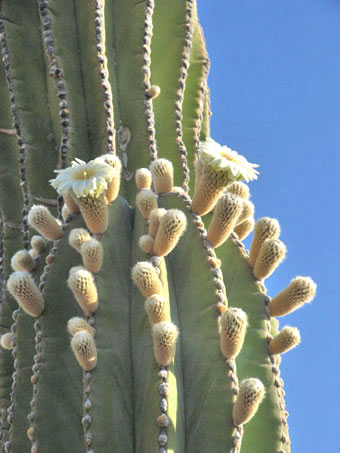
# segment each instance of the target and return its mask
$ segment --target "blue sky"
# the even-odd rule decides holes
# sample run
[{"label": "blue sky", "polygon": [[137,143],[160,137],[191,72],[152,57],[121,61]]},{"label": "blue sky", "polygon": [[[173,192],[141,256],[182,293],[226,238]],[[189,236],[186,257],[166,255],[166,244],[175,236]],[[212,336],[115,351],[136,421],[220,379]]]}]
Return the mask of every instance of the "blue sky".
[{"label": "blue sky", "polygon": [[261,177],[250,185],[257,219],[264,216],[277,217],[283,230],[281,237],[288,249],[287,259],[266,283],[269,295],[274,296],[296,275],[310,275],[318,285],[317,298],[302,309],[281,319],[280,326],[291,325],[300,328],[302,342],[296,349],[282,356],[281,374],[285,382],[287,408],[290,414],[288,419],[293,453],[334,452],[339,435],[339,341],[340,302],[339,297],[339,246],[338,233],[340,217],[339,201],[340,193],[337,173],[340,160],[340,2],[335,0],[198,0],[198,12],[204,30],[211,62],[209,82],[211,90],[212,124],[211,136],[221,144],[226,144],[260,166]]}]

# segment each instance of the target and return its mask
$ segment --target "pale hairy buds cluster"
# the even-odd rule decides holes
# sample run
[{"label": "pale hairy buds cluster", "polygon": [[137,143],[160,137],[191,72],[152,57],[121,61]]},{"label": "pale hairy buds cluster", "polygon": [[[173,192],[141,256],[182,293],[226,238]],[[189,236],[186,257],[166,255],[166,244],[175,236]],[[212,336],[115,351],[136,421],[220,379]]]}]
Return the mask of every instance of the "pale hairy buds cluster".
[{"label": "pale hairy buds cluster", "polygon": [[51,214],[46,207],[38,205],[31,207],[28,216],[28,221],[29,225],[37,231],[43,236],[47,239],[54,241],[61,238],[64,234],[60,224],[58,222]]},{"label": "pale hairy buds cluster", "polygon": [[254,234],[250,250],[249,257],[249,266],[254,267],[255,263],[261,247],[263,243],[266,239],[277,239],[280,234],[280,227],[279,223],[276,219],[265,217],[258,220],[255,225]]},{"label": "pale hairy buds cluster", "polygon": [[315,295],[316,291],[316,285],[311,278],[299,276],[292,280],[289,286],[282,291],[269,302],[269,308],[271,316],[282,316],[292,312],[301,307],[304,303],[312,301]]},{"label": "pale hairy buds cluster", "polygon": [[135,178],[136,184],[138,189],[140,190],[145,189],[149,189],[151,188],[152,178],[150,170],[146,168],[141,168],[136,171]]},{"label": "pale hairy buds cluster", "polygon": [[249,421],[256,413],[260,404],[264,398],[265,392],[264,386],[260,380],[255,378],[250,378],[243,380],[240,384],[239,392],[233,408],[233,419],[235,426],[241,425]]},{"label": "pale hairy buds cluster", "polygon": [[73,317],[68,321],[67,328],[71,336],[74,336],[76,333],[81,332],[85,332],[83,331],[90,333],[94,338],[95,334],[95,329],[89,325],[89,324],[85,319],[78,317]]},{"label": "pale hairy buds cluster", "polygon": [[158,208],[151,211],[149,221],[150,219],[149,225],[148,232],[151,237],[155,238],[158,230],[161,219],[166,212],[166,210],[162,208]]},{"label": "pale hairy buds cluster", "polygon": [[142,235],[139,239],[138,241],[138,245],[141,250],[145,253],[151,255],[152,253],[153,248],[154,240],[150,235]]},{"label": "pale hairy buds cluster", "polygon": [[101,243],[96,239],[92,238],[85,242],[81,245],[80,252],[82,257],[83,263],[87,270],[93,273],[96,273],[100,271],[103,261],[103,248]]},{"label": "pale hairy buds cluster", "polygon": [[68,280],[68,284],[73,293],[76,300],[83,310],[86,316],[89,316],[97,310],[98,304],[98,298],[97,289],[94,280],[93,275],[88,271],[81,268],[77,267],[71,269]]},{"label": "pale hairy buds cluster", "polygon": [[132,270],[132,278],[134,282],[137,286],[143,295],[147,298],[155,294],[162,294],[163,290],[163,286],[158,273],[151,263],[147,262],[139,262],[135,264]]},{"label": "pale hairy buds cluster", "polygon": [[244,183],[240,181],[235,181],[231,183],[226,187],[226,191],[227,191],[242,198],[247,200],[250,198],[250,194],[249,187]]},{"label": "pale hairy buds cluster", "polygon": [[266,239],[262,245],[254,266],[253,272],[255,277],[260,280],[262,280],[270,276],[275,270],[285,257],[286,251],[286,247],[280,240],[276,239]]},{"label": "pale hairy buds cluster", "polygon": [[156,195],[150,190],[148,189],[143,189],[137,194],[136,199],[136,204],[143,217],[146,219],[149,219],[152,210],[156,209],[157,207],[157,199]]},{"label": "pale hairy buds cluster", "polygon": [[89,332],[85,331],[80,331],[82,332],[75,333],[71,341],[71,346],[77,360],[79,364],[84,370],[88,371],[92,370],[96,367],[97,361],[97,350],[93,336]]},{"label": "pale hairy buds cluster", "polygon": [[33,249],[37,250],[38,254],[42,253],[47,247],[47,243],[46,239],[41,236],[37,235],[36,235],[31,238],[31,245]]},{"label": "pale hairy buds cluster", "polygon": [[218,201],[214,212],[212,220],[207,233],[207,238],[211,243],[213,247],[217,247],[222,244],[227,240],[236,224],[243,208],[243,200],[239,197],[233,195],[225,191],[221,196]]},{"label": "pale hairy buds cluster", "polygon": [[91,237],[89,233],[86,229],[82,228],[76,228],[71,230],[68,240],[69,240],[69,244],[80,253],[81,249],[81,247],[83,244],[91,239]]},{"label": "pale hairy buds cluster", "polygon": [[7,287],[10,292],[16,300],[22,309],[28,314],[34,317],[38,317],[42,312],[44,308],[44,303],[42,295],[31,276],[28,272],[16,271],[10,275],[7,283]]},{"label": "pale hairy buds cluster", "polygon": [[35,267],[35,262],[33,258],[30,253],[26,250],[20,250],[14,254],[11,260],[11,265],[14,271],[20,271],[31,272]]},{"label": "pale hairy buds cluster", "polygon": [[154,294],[153,296],[148,297],[145,301],[144,306],[149,318],[150,324],[153,325],[164,321],[169,322],[170,320],[170,316],[169,305],[163,296],[158,294]]},{"label": "pale hairy buds cluster", "polygon": [[153,253],[158,256],[165,256],[171,252],[177,244],[181,236],[184,232],[186,228],[187,222],[185,214],[180,210],[174,209],[170,209],[162,216],[158,230],[155,239],[153,249]]},{"label": "pale hairy buds cluster", "polygon": [[299,331],[297,328],[286,326],[270,341],[269,346],[269,352],[272,354],[281,354],[287,352],[291,349],[295,347],[299,344],[301,340]]},{"label": "pale hairy buds cluster", "polygon": [[247,317],[246,313],[242,310],[238,308],[233,308],[231,307],[221,315],[220,323],[221,327],[221,331],[220,344],[222,352],[225,358],[230,359],[234,359],[239,353],[243,345],[247,327]]},{"label": "pale hairy buds cluster", "polygon": [[13,345],[12,341],[14,337],[15,334],[13,332],[9,332],[2,335],[1,338],[0,342],[3,349],[9,350],[13,349]]},{"label": "pale hairy buds cluster", "polygon": [[251,232],[254,228],[255,224],[254,218],[249,218],[235,226],[234,231],[238,236],[240,240],[242,240],[246,238]]},{"label": "pale hairy buds cluster", "polygon": [[153,183],[155,191],[159,194],[162,193],[171,192],[173,187],[173,167],[172,162],[166,159],[158,159],[153,161],[150,167],[152,178]]},{"label": "pale hairy buds cluster", "polygon": [[98,197],[82,197],[77,199],[81,214],[88,228],[92,233],[97,234],[101,234],[105,232],[108,226],[108,209],[107,207],[105,193],[103,193]]},{"label": "pale hairy buds cluster", "polygon": [[154,346],[154,352],[155,358],[158,364],[162,366],[169,366],[173,360],[175,355],[175,351],[176,343],[179,333],[177,327],[173,323],[169,322],[161,322],[154,325],[152,329]]}]

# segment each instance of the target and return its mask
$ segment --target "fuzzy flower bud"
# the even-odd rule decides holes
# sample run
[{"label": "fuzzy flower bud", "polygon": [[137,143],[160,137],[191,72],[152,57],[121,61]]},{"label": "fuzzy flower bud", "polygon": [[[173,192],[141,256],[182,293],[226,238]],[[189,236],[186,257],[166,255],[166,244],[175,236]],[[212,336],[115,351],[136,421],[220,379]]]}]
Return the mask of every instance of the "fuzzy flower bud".
[{"label": "fuzzy flower bud", "polygon": [[80,210],[83,218],[88,228],[92,233],[97,234],[101,234],[105,232],[107,228],[108,224],[108,208],[107,208],[105,195],[104,193],[98,197],[83,197],[77,199]]},{"label": "fuzzy flower bud", "polygon": [[88,371],[92,370],[96,367],[97,361],[97,349],[92,335],[88,332],[83,331],[75,334],[71,341],[71,346],[77,360],[79,364],[84,370]]},{"label": "fuzzy flower bud", "polygon": [[242,198],[243,206],[242,210],[237,221],[237,224],[241,223],[246,219],[254,217],[255,209],[254,205],[251,201],[243,199]]},{"label": "fuzzy flower bud", "polygon": [[250,198],[250,193],[249,188],[247,185],[240,181],[234,181],[228,185],[226,189],[228,192],[247,200]]},{"label": "fuzzy flower bud", "polygon": [[150,170],[146,168],[141,168],[136,171],[135,178],[136,184],[138,189],[140,190],[145,189],[149,189],[151,188],[152,178]]},{"label": "fuzzy flower bud", "polygon": [[147,262],[139,262],[135,264],[132,270],[132,278],[134,282],[137,286],[141,292],[146,298],[151,296],[155,294],[162,294],[163,288],[161,281],[158,274],[156,270],[151,263]]},{"label": "fuzzy flower bud", "polygon": [[155,239],[153,249],[153,253],[158,256],[166,256],[174,249],[178,242],[181,236],[184,232],[186,228],[187,222],[185,214],[181,211],[176,209],[170,209],[162,216],[158,230]]},{"label": "fuzzy flower bud", "polygon": [[86,332],[90,333],[94,338],[95,334],[95,329],[89,325],[87,321],[85,319],[78,317],[73,317],[68,321],[67,326],[68,331],[72,337],[73,336],[79,332]]},{"label": "fuzzy flower bud", "polygon": [[146,219],[149,219],[151,211],[157,208],[157,198],[156,196],[151,190],[147,189],[142,189],[137,195],[136,200],[136,204],[143,217]]},{"label": "fuzzy flower bud", "polygon": [[155,238],[158,230],[161,219],[166,212],[166,210],[162,208],[158,208],[153,210],[152,210],[150,214],[150,221],[149,225],[148,232],[151,237]]},{"label": "fuzzy flower bud", "polygon": [[28,272],[16,271],[10,275],[7,283],[7,287],[10,292],[16,300],[22,309],[28,314],[34,317],[38,317],[42,312],[44,308],[44,303],[41,292],[40,292],[31,276]]},{"label": "fuzzy flower bud", "polygon": [[150,235],[142,235],[139,239],[138,241],[138,245],[141,250],[145,253],[151,255],[152,253],[153,248],[154,240]]},{"label": "fuzzy flower bud", "polygon": [[246,238],[251,232],[254,228],[255,224],[254,218],[249,218],[235,226],[234,231],[238,236],[240,240],[242,240]]},{"label": "fuzzy flower bud", "polygon": [[286,247],[280,240],[276,239],[266,239],[262,245],[253,270],[254,275],[257,279],[262,280],[270,276],[275,270],[285,257],[286,251]]},{"label": "fuzzy flower bud", "polygon": [[109,165],[115,169],[115,174],[113,178],[109,182],[105,194],[106,200],[108,204],[114,201],[117,197],[120,189],[121,173],[121,169],[122,165],[120,160],[117,155],[111,154],[106,154],[99,157],[94,160],[94,162],[104,163]]},{"label": "fuzzy flower bud", "polygon": [[68,280],[68,284],[73,293],[76,300],[83,310],[86,316],[89,316],[97,310],[98,304],[98,298],[97,289],[92,274],[88,271],[84,269],[78,268],[77,270],[71,269]]},{"label": "fuzzy flower bud", "polygon": [[154,352],[155,358],[158,364],[162,366],[168,366],[173,361],[175,354],[175,349],[176,343],[179,333],[177,327],[173,323],[169,322],[161,322],[154,325],[152,329],[154,345]]},{"label": "fuzzy flower bud", "polygon": [[39,254],[43,252],[47,247],[47,243],[46,239],[41,236],[37,235],[36,235],[31,238],[31,245],[33,249],[37,250],[37,251]]},{"label": "fuzzy flower bud", "polygon": [[269,346],[269,350],[271,354],[281,354],[287,352],[291,349],[295,347],[299,344],[301,340],[299,331],[297,328],[286,326],[270,341]]},{"label": "fuzzy flower bud", "polygon": [[234,359],[239,353],[243,345],[247,327],[247,315],[243,310],[236,308],[231,307],[221,315],[221,334],[220,343],[221,349],[223,354],[226,359]]},{"label": "fuzzy flower bud", "polygon": [[260,404],[264,398],[265,392],[264,386],[260,380],[255,378],[250,378],[242,381],[240,385],[239,393],[235,402],[233,409],[233,419],[235,426],[242,425],[250,420],[256,413]]},{"label": "fuzzy flower bud", "polygon": [[255,225],[254,234],[250,250],[249,259],[249,265],[253,268],[261,247],[263,243],[266,239],[278,239],[280,234],[280,227],[279,223],[276,219],[265,217],[258,220]]},{"label": "fuzzy flower bud", "polygon": [[160,87],[156,85],[152,85],[147,92],[146,95],[148,99],[154,99],[159,96],[159,95],[161,91]]},{"label": "fuzzy flower bud", "polygon": [[154,294],[154,295],[147,298],[144,305],[146,311],[148,315],[149,319],[151,325],[166,321],[166,322],[170,322],[170,318],[169,305],[166,301],[164,297],[158,294]]},{"label": "fuzzy flower bud", "polygon": [[31,207],[28,216],[28,221],[29,225],[37,231],[43,236],[47,239],[54,241],[61,238],[64,234],[60,224],[58,222],[51,214],[46,207],[38,205]]},{"label": "fuzzy flower bud", "polygon": [[89,233],[86,229],[82,228],[74,228],[76,229],[72,229],[69,235],[69,244],[80,253],[81,249],[81,247],[83,244],[91,239],[91,237]]},{"label": "fuzzy flower bud", "polygon": [[158,159],[153,161],[150,167],[152,178],[153,183],[155,191],[159,194],[162,193],[171,192],[173,187],[173,167],[172,162],[166,159]]},{"label": "fuzzy flower bud", "polygon": [[13,348],[12,339],[13,339],[15,334],[13,332],[9,332],[7,333],[6,333],[1,336],[1,340],[0,340],[2,348],[8,350],[14,349]]},{"label": "fuzzy flower bud", "polygon": [[292,312],[296,310],[301,307],[304,303],[309,302],[315,297],[316,289],[316,285],[311,278],[307,277],[301,277],[299,276],[291,281],[290,285],[273,298],[269,304],[269,308],[271,316],[282,316]]},{"label": "fuzzy flower bud", "polygon": [[87,241],[81,245],[80,253],[82,257],[83,263],[87,270],[93,273],[99,272],[101,268],[103,260],[103,248],[101,243],[96,239],[92,238]]},{"label": "fuzzy flower bud", "polygon": [[26,250],[20,250],[14,254],[11,260],[11,265],[14,271],[20,271],[31,272],[35,267],[35,263],[33,258],[30,253]]}]

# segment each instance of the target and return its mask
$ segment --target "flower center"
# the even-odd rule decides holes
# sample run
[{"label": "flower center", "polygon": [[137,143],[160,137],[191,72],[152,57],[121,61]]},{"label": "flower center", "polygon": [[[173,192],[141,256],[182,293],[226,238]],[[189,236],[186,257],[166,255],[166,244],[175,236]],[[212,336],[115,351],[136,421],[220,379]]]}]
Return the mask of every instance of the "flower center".
[{"label": "flower center", "polygon": [[221,157],[225,158],[230,161],[235,162],[237,162],[237,160],[231,153],[226,150],[224,150],[224,149],[220,151]]},{"label": "flower center", "polygon": [[79,171],[74,173],[73,178],[75,180],[84,180],[89,179],[92,175],[93,177],[93,171],[89,170],[79,170]]}]

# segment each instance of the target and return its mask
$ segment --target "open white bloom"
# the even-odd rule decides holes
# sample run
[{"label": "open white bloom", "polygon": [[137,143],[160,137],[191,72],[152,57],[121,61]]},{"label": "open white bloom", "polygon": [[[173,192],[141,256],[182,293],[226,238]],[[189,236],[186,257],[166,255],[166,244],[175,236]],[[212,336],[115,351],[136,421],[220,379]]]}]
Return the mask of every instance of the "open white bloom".
[{"label": "open white bloom", "polygon": [[253,179],[257,179],[258,171],[254,170],[259,165],[249,163],[245,158],[226,146],[222,146],[209,137],[204,142],[200,142],[198,154],[200,158],[216,171],[222,171],[227,173],[229,181],[236,180],[244,180],[248,182]]},{"label": "open white bloom", "polygon": [[116,174],[116,170],[111,166],[104,162],[92,161],[86,163],[79,159],[75,159],[69,168],[54,171],[59,174],[56,178],[49,181],[59,194],[64,195],[71,192],[78,198],[90,196],[91,197],[97,198],[107,189],[108,185],[114,178]]}]

